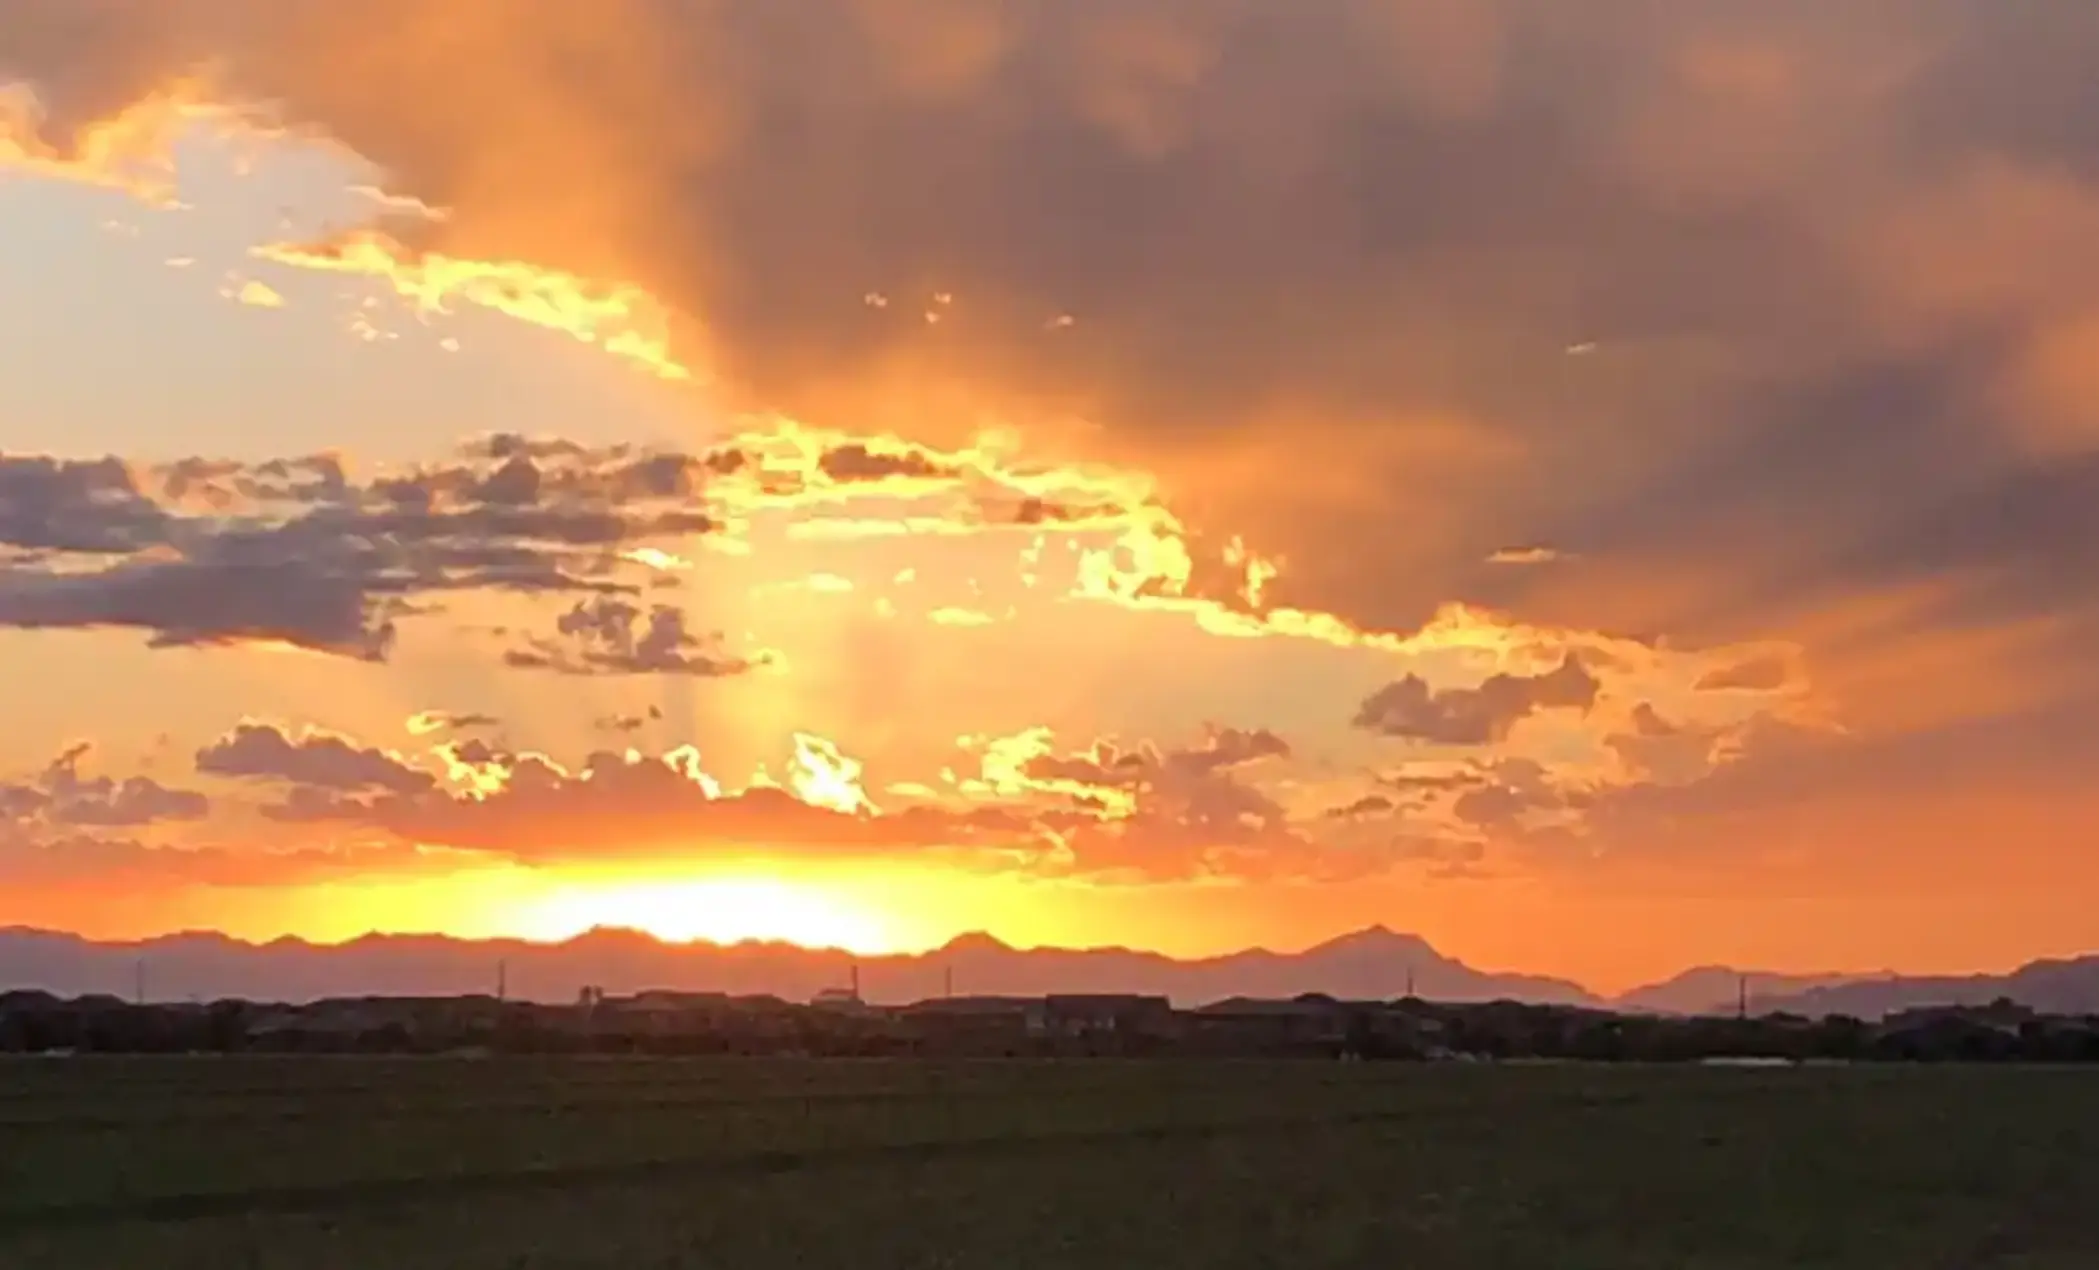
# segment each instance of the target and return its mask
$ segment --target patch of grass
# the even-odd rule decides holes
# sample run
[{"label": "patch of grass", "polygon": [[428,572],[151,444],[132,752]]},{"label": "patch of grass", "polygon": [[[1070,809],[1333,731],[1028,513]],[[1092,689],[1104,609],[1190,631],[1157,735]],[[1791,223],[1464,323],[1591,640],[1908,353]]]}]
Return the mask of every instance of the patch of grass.
[{"label": "patch of grass", "polygon": [[421,1061],[225,1059],[0,1063],[0,1267],[478,1270],[482,1267],[1189,1267],[1545,1267],[1551,1270],[1993,1267],[2088,1270],[2099,1263],[2099,1073],[2029,1068],[1888,1067],[1773,1070],[1559,1066],[1466,1067],[1297,1063],[914,1063],[544,1060]]}]

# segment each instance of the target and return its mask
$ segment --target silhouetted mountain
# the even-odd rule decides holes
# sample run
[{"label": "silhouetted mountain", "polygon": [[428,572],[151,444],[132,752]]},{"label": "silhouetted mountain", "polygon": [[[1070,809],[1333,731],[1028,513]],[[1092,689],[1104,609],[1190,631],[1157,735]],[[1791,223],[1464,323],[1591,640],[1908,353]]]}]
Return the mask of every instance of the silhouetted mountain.
[{"label": "silhouetted mountain", "polygon": [[1789,974],[1742,970],[1721,966],[1703,966],[1686,970],[1666,980],[1631,990],[1612,1000],[1615,1007],[1630,1012],[1690,1015],[1734,1013],[1738,1008],[1745,975],[1751,1010],[1774,1009],[1773,1003],[1813,991],[1844,985],[1866,977],[1858,974]]},{"label": "silhouetted mountain", "polygon": [[957,993],[1004,995],[1126,992],[1165,995],[1184,1005],[1238,996],[1287,997],[1314,991],[1342,998],[1394,998],[1412,985],[1418,995],[1449,1001],[1513,999],[1545,1003],[1597,1004],[1580,985],[1556,978],[1483,972],[1439,953],[1423,939],[1378,927],[1290,955],[1260,949],[1189,961],[1126,948],[1017,950],[987,935],[965,935],[922,955],[871,957],[771,943],[670,945],[631,931],[596,930],[560,944],[462,940],[433,936],[371,936],[333,947],[286,939],[256,946],[213,934],[183,934],[134,943],[99,943],[64,934],[21,929],[0,931],[0,989],[42,989],[63,995],[134,994],[142,968],[147,997],[158,1000],[238,998],[295,1002],[332,997],[450,995],[492,992],[500,978],[513,998],[568,1001],[586,984],[617,994],[650,988],[771,994],[798,1000],[847,982],[857,964],[863,993],[869,1000],[898,1002],[938,996],[951,981]]},{"label": "silhouetted mountain", "polygon": [[[587,984],[619,995],[649,988],[775,995],[796,1001],[847,983],[857,965],[863,994],[872,1001],[901,1002],[940,996],[950,981],[957,994],[1035,996],[1057,993],[1138,993],[1164,995],[1187,1007],[1233,997],[1285,998],[1313,992],[1345,999],[1393,999],[1407,992],[1450,1003],[1501,999],[1674,1013],[1732,1013],[1740,971],[1708,965],[1607,1000],[1566,979],[1481,971],[1440,953],[1426,940],[1377,926],[1293,954],[1257,949],[1188,961],[1126,948],[1017,949],[985,934],[967,934],[925,954],[873,957],[773,943],[671,945],[634,931],[599,929],[560,944],[373,935],[340,945],[315,945],[292,938],[254,945],[212,933],[183,934],[132,943],[99,943],[68,934],[25,929],[0,929],[0,989],[43,990],[65,996],[104,994],[130,998],[142,982],[153,1000],[238,998],[290,1002],[357,996],[459,996],[494,992],[500,978],[512,998],[568,1002]],[[2099,1013],[2099,955],[2075,960],[2034,962],[2008,975],[1927,977],[1751,974],[1752,1009],[1873,1018],[1919,1005],[1982,1004],[2003,996],[2050,1013]]]},{"label": "silhouetted mountain", "polygon": [[1982,1005],[2004,997],[2046,1014],[2099,1014],[2099,955],[2072,959],[2034,961],[2006,975],[1905,977],[1890,975],[1817,988],[1766,1003],[1766,1008],[1817,1016],[1837,1013],[1872,1020],[1902,1010],[1939,1005]]}]

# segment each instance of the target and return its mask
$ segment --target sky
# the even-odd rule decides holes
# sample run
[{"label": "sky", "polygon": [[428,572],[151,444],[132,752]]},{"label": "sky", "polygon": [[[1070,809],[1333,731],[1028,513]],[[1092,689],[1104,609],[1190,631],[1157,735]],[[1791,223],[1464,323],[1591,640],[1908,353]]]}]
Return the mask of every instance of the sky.
[{"label": "sky", "polygon": [[1594,0],[1577,7],[1479,0],[612,0],[557,6],[490,0],[0,0],[0,921],[123,939],[188,929],[340,941],[372,930],[561,938],[596,925],[896,951],[983,929],[1017,944],[1142,946],[1181,955],[1303,946],[1371,922],[1416,931],[1476,965],[1564,974],[1609,991],[1709,961],[1788,971],[1974,971],[2099,948],[2099,726],[2099,99],[2099,11],[2049,0]]}]

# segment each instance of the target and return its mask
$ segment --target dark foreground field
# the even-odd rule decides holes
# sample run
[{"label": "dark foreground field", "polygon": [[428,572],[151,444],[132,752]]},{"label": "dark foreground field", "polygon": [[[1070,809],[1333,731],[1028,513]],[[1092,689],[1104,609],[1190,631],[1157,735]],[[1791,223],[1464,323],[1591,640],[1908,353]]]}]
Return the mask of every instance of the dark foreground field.
[{"label": "dark foreground field", "polygon": [[986,1267],[1493,1267],[1609,1270],[1739,1268],[2099,1268],[2099,1072],[1955,1067],[1728,1070],[1685,1068],[1288,1064],[697,1062],[208,1059],[0,1062],[0,1267],[428,1270],[488,1267]]}]

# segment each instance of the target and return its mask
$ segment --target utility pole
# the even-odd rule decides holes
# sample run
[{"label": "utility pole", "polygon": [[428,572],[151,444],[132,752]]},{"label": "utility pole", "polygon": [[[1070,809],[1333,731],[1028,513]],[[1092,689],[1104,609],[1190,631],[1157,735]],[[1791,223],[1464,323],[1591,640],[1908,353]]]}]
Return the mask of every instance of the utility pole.
[{"label": "utility pole", "polygon": [[497,968],[496,991],[496,1000],[500,1004],[507,1000],[507,960],[499,960]]},{"label": "utility pole", "polygon": [[1411,962],[1407,965],[1406,976],[1405,997],[1410,1000],[1416,999],[1415,980],[1415,968]]},{"label": "utility pole", "polygon": [[860,970],[859,965],[855,962],[850,965],[850,989],[852,997],[856,1001],[861,1000]]},{"label": "utility pole", "polygon": [[951,999],[954,995],[954,974],[952,965],[946,965],[944,969],[944,997]]},{"label": "utility pole", "polygon": [[1749,982],[1747,974],[1741,974],[1738,980],[1738,1018],[1744,1020],[1748,1019],[1749,1007]]}]

